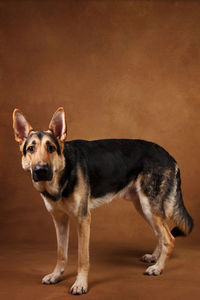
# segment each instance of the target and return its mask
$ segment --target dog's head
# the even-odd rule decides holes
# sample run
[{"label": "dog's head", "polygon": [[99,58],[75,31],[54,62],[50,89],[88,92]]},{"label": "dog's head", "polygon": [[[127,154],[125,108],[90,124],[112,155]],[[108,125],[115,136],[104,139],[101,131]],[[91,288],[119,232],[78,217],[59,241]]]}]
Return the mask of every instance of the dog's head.
[{"label": "dog's head", "polygon": [[23,114],[19,109],[15,109],[13,113],[13,125],[15,137],[15,140],[19,143],[22,154],[22,167],[26,170],[30,171],[34,182],[40,182],[51,181],[56,173],[60,172],[64,167],[64,155],[63,157],[64,142],[66,138],[66,132],[65,113],[63,108],[59,108],[54,114],[49,125],[49,130],[45,131],[34,131],[32,127]]}]

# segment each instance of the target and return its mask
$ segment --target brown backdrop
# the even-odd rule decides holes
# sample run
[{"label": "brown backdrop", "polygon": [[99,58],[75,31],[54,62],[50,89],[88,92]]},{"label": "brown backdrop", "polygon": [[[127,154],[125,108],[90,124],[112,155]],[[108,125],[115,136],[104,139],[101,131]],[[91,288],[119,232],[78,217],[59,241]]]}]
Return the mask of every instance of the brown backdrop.
[{"label": "brown backdrop", "polygon": [[55,258],[55,235],[52,222],[45,209],[39,194],[33,189],[30,178],[21,168],[20,153],[13,136],[11,117],[13,109],[17,107],[23,111],[35,129],[46,129],[53,112],[61,105],[66,109],[69,139],[128,138],[140,138],[156,142],[168,150],[177,160],[182,171],[182,184],[185,203],[195,221],[195,228],[190,237],[178,241],[174,256],[168,263],[165,274],[159,278],[147,278],[141,275],[146,266],[137,260],[146,251],[152,251],[155,241],[151,230],[128,202],[118,200],[93,212],[92,217],[90,293],[85,297],[93,299],[108,299],[125,297],[129,299],[145,299],[147,292],[155,299],[161,297],[180,297],[187,299],[192,294],[195,300],[199,294],[199,287],[197,262],[199,258],[199,214],[200,140],[199,136],[200,122],[199,114],[200,110],[200,1],[116,1],[0,1],[0,52],[1,56],[0,69],[1,92],[0,97],[1,119],[0,174],[1,200],[0,221],[1,259],[2,263],[0,271],[4,281],[1,291],[6,299],[27,299],[31,297],[41,299],[65,299],[68,290],[63,286],[72,284],[75,275],[76,249],[76,231],[73,223],[72,227],[69,272],[65,281],[54,287],[40,286],[40,277],[52,269]]}]

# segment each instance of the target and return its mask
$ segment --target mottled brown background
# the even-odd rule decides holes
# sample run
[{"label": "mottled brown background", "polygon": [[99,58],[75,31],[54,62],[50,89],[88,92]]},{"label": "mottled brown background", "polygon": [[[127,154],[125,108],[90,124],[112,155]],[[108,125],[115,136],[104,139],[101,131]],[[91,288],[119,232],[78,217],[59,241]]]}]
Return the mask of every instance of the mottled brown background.
[{"label": "mottled brown background", "polygon": [[152,251],[155,241],[151,230],[128,202],[118,200],[93,212],[92,217],[90,290],[88,295],[82,296],[88,299],[146,299],[175,298],[188,299],[198,299],[200,293],[199,268],[200,264],[199,245],[200,208],[199,204],[200,150],[200,1],[77,1],[39,1],[0,1],[0,127],[1,133],[0,156],[0,205],[0,238],[1,242],[0,275],[2,299],[60,299],[73,298],[68,294],[68,287],[73,283],[76,269],[76,226],[72,223],[69,267],[63,282],[51,287],[40,285],[40,279],[45,273],[51,271],[55,260],[55,235],[52,221],[45,209],[39,194],[33,189],[30,178],[21,168],[20,153],[13,137],[11,117],[13,109],[17,107],[23,111],[35,129],[46,129],[53,112],[61,105],[66,109],[69,139],[128,138],[138,138],[153,141],[165,147],[177,160],[182,171],[182,181],[185,203],[195,221],[195,229],[189,238],[178,240],[173,256],[167,265],[165,273],[160,278],[151,278],[141,275],[147,266],[137,260],[145,252]]}]

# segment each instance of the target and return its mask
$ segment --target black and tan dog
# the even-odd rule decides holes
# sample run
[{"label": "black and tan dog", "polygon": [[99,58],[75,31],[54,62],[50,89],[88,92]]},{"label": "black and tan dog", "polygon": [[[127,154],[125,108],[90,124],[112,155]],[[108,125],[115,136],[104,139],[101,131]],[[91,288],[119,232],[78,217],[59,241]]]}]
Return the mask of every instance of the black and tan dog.
[{"label": "black and tan dog", "polygon": [[[174,236],[185,235],[191,232],[193,225],[192,219],[185,208],[182,200],[180,172],[176,162],[163,148],[153,143],[141,140],[117,139],[89,141],[77,140],[66,142],[66,131],[65,114],[63,108],[59,108],[53,116],[47,131],[34,131],[22,113],[16,108],[13,114],[13,124],[16,142],[19,142],[22,155],[22,165],[24,169],[30,171],[34,187],[39,191],[49,212],[52,216],[55,225],[58,245],[57,258],[57,263],[53,272],[45,276],[41,281],[46,284],[56,283],[61,280],[67,260],[69,229],[69,217],[75,217],[78,225],[78,274],[75,282],[71,288],[71,294],[82,294],[88,291],[89,251],[90,221],[90,210],[103,204],[110,202],[113,198],[122,197],[133,202],[138,210],[145,218],[153,229],[158,240],[158,245],[152,254],[147,254],[142,257],[143,262],[156,263],[146,269],[145,275],[159,275],[163,271],[166,260],[174,246]],[[171,233],[166,223],[166,219],[171,219],[176,226]]]}]

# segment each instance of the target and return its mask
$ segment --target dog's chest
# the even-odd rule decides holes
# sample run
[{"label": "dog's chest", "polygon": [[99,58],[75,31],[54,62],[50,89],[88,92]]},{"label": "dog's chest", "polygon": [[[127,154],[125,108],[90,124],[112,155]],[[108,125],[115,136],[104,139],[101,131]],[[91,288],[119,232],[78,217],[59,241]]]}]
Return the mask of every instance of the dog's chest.
[{"label": "dog's chest", "polygon": [[73,194],[66,198],[60,198],[59,200],[55,201],[41,194],[42,197],[44,201],[46,207],[49,212],[52,213],[59,211],[63,212],[71,216],[77,217],[79,213],[81,204],[81,199],[80,195],[76,194]]}]

